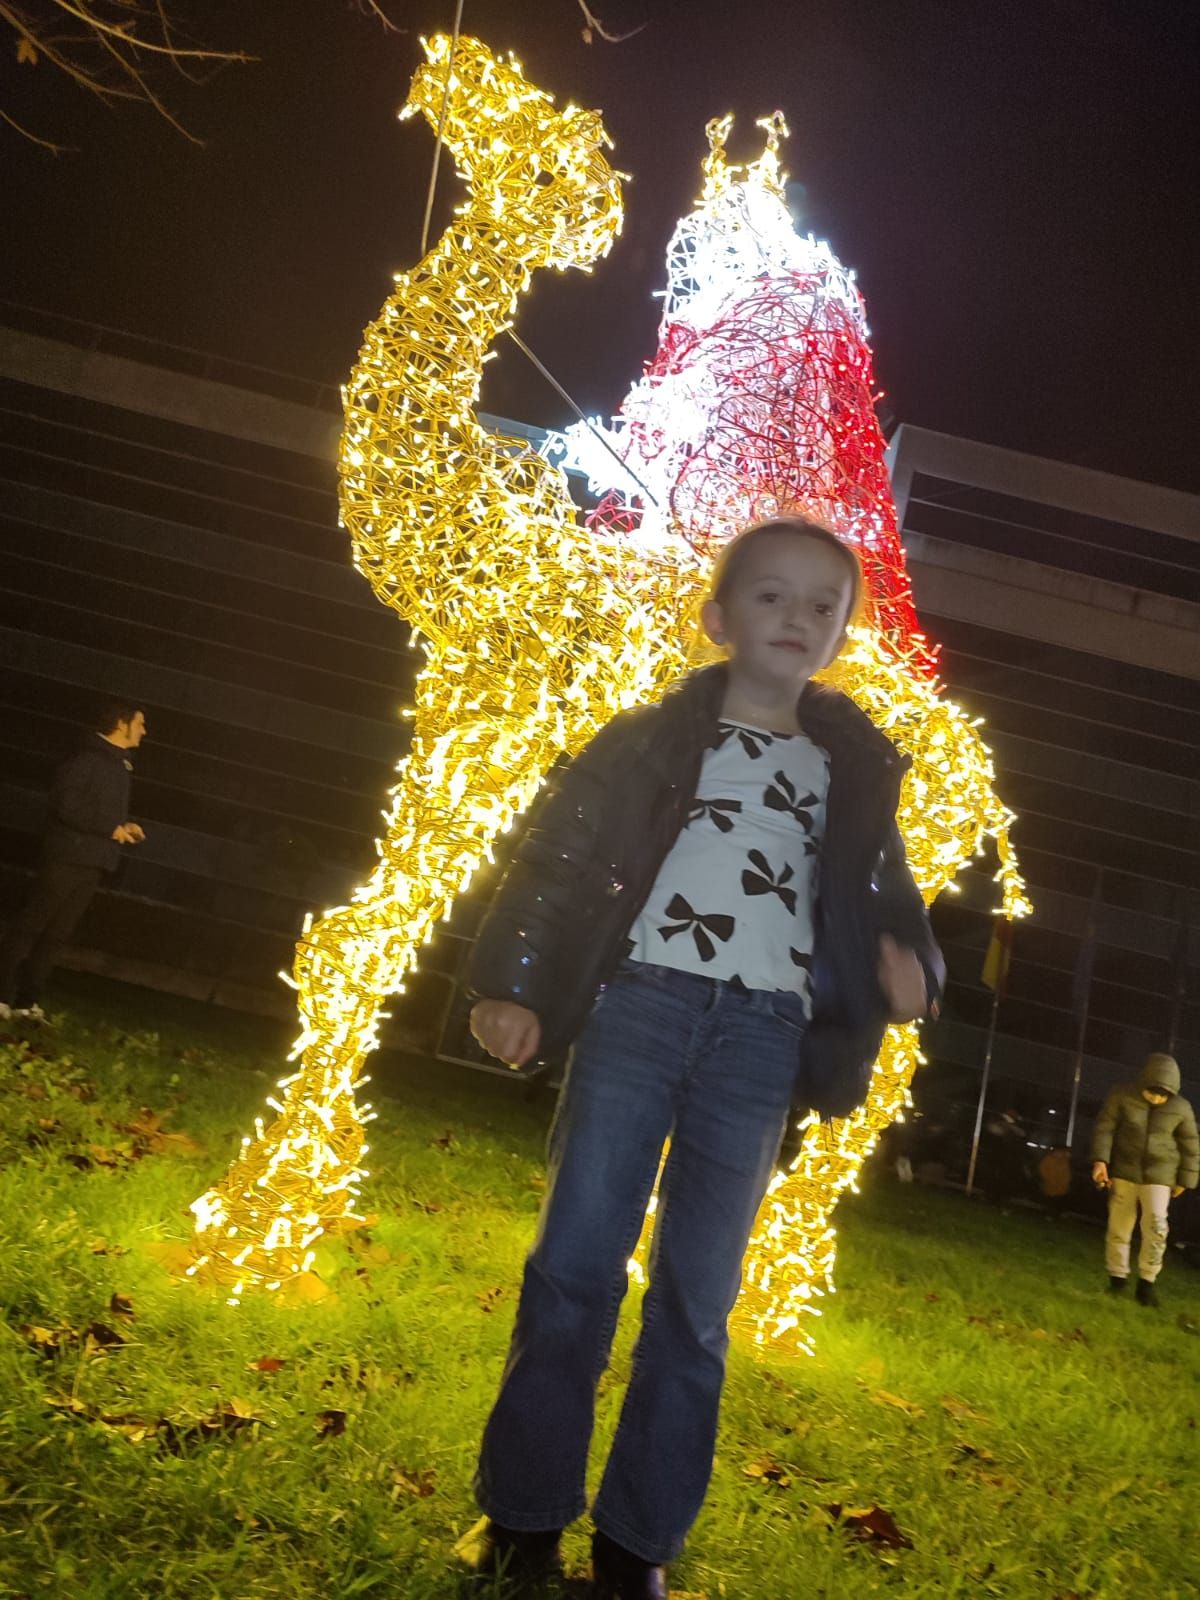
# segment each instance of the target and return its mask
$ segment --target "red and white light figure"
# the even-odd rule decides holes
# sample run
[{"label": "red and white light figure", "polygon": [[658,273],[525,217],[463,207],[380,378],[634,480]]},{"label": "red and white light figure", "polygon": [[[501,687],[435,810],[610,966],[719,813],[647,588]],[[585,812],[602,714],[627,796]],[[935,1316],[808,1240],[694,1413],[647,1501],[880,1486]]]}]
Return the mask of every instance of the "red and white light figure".
[{"label": "red and white light figure", "polygon": [[578,424],[548,440],[547,450],[568,467],[582,471],[602,499],[591,521],[599,528],[622,533],[645,553],[668,554],[681,540],[706,555],[748,522],[783,512],[802,512],[826,523],[861,554],[871,624],[912,668],[931,677],[936,655],[917,622],[874,405],[877,395],[864,304],[853,277],[822,241],[796,234],[786,204],[777,146],[787,130],[778,113],[762,122],[768,138],[762,157],[742,169],[727,164],[724,147],[732,119],[710,122],[704,189],[698,207],[678,224],[667,250],[667,284],[657,350],[609,426]]}]

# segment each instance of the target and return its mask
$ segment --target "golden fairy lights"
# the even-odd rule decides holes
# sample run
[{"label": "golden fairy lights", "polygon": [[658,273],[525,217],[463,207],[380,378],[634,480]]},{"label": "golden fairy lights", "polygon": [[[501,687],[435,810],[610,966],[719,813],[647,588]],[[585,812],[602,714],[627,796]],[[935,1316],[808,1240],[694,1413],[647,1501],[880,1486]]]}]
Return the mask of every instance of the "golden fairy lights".
[{"label": "golden fairy lights", "polygon": [[[952,883],[991,835],[998,849],[1000,899],[1005,915],[1020,918],[1031,911],[1008,834],[1013,817],[994,792],[991,758],[972,721],[932,683],[914,673],[878,634],[862,632],[826,676],[853,698],[913,761],[902,790],[899,823],[914,876],[928,903]],[[819,1301],[832,1289],[836,1239],[832,1217],[841,1194],[854,1186],[861,1167],[882,1134],[910,1106],[909,1086],[920,1060],[917,1027],[910,1025],[889,1028],[863,1106],[849,1118],[827,1123],[811,1120],[791,1169],[773,1179],[749,1247],[744,1288],[736,1316],[760,1342],[783,1339],[811,1353],[812,1339],[803,1319],[819,1313]]]},{"label": "golden fairy lights", "polygon": [[[399,767],[375,871],[348,904],[310,922],[297,946],[292,976],[302,1025],[291,1073],[222,1180],[196,1201],[193,1275],[221,1284],[234,1302],[251,1286],[286,1290],[304,1280],[319,1235],[353,1226],[370,1110],[355,1097],[385,1004],[500,835],[529,803],[558,754],[575,751],[620,709],[653,697],[685,667],[707,563],[683,539],[652,553],[578,521],[563,474],[518,441],[487,434],[474,419],[482,365],[538,267],[587,267],[605,251],[622,222],[619,180],[606,161],[599,117],[553,101],[475,40],[432,38],[405,105],[443,130],[468,193],[443,237],[414,270],[401,276],[366,338],[347,387],[340,461],[341,514],[358,564],[380,598],[408,620],[426,655],[416,685],[411,750]],[[916,876],[928,899],[952,881],[990,833],[1000,843],[1004,906],[1011,915],[1028,909],[1006,839],[1010,816],[994,795],[989,757],[973,726],[876,633],[862,633],[831,674],[913,757],[900,818]],[[833,1253],[832,1209],[881,1131],[903,1108],[916,1058],[915,1029],[891,1030],[865,1108],[833,1129],[811,1128],[794,1169],[774,1184],[752,1245],[744,1310],[759,1337],[804,1336],[801,1318],[828,1285]]]},{"label": "golden fairy lights", "polygon": [[616,540],[594,541],[577,523],[564,476],[518,441],[488,435],[473,418],[483,362],[538,267],[586,267],[607,248],[622,222],[619,180],[602,155],[605,133],[595,113],[559,109],[519,71],[472,39],[430,39],[405,107],[439,125],[469,190],[445,235],[413,271],[402,275],[366,338],[347,387],[340,461],[341,510],[359,568],[425,645],[425,663],[416,683],[412,747],[399,769],[376,870],[349,905],[330,911],[305,930],[292,968],[302,1026],[295,1050],[300,1069],[283,1083],[272,1122],[258,1125],[223,1180],[196,1202],[196,1274],[225,1284],[234,1300],[251,1284],[273,1288],[304,1272],[318,1234],[353,1222],[368,1111],[354,1095],[384,1005],[499,836],[528,804],[558,753],[575,750],[619,710],[652,695],[677,673],[701,577],[694,554],[634,565]]}]

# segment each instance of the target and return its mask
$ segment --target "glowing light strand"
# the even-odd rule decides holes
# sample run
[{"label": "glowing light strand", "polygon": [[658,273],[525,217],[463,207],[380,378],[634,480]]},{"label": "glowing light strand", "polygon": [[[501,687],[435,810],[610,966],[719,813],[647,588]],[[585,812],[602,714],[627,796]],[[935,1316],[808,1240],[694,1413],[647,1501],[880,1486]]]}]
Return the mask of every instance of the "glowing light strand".
[{"label": "glowing light strand", "polygon": [[469,192],[442,238],[411,272],[397,276],[395,290],[370,328],[344,395],[345,423],[339,459],[341,511],[357,564],[381,598],[408,621],[426,656],[416,684],[411,749],[400,766],[376,870],[347,905],[311,923],[297,947],[292,977],[302,1022],[296,1074],[286,1081],[274,1120],[258,1126],[223,1179],[196,1202],[195,1273],[226,1285],[233,1300],[250,1287],[285,1284],[302,1271],[308,1247],[320,1231],[354,1224],[366,1113],[354,1099],[364,1060],[376,1044],[380,1012],[500,834],[528,804],[559,752],[575,749],[619,710],[656,693],[679,669],[701,565],[687,546],[652,563],[630,563],[628,549],[579,527],[564,475],[519,441],[487,435],[474,417],[483,362],[538,268],[585,268],[606,250],[621,223],[620,181],[603,156],[606,137],[598,115],[554,102],[475,39],[437,36],[425,43],[428,64],[415,74],[405,109],[438,124]]}]

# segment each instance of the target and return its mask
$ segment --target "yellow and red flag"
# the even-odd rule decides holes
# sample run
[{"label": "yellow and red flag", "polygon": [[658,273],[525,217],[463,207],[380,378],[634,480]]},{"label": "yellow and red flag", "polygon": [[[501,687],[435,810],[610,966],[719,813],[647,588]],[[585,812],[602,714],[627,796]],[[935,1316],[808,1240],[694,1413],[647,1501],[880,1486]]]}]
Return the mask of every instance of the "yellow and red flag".
[{"label": "yellow and red flag", "polygon": [[986,953],[981,975],[983,984],[1001,996],[1005,992],[1011,959],[1014,924],[1012,919],[998,916],[994,919],[992,935]]}]

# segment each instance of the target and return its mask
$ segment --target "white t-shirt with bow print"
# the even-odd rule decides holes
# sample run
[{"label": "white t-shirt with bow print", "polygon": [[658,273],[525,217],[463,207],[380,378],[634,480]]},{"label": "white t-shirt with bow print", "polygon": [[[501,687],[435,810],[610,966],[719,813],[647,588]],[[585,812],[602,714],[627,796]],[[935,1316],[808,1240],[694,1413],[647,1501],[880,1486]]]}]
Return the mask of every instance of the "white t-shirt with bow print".
[{"label": "white t-shirt with bow print", "polygon": [[804,734],[786,735],[722,719],[717,743],[705,753],[698,787],[685,823],[631,932],[630,959],[742,983],[748,989],[809,994],[817,876],[829,778],[828,755]]}]

